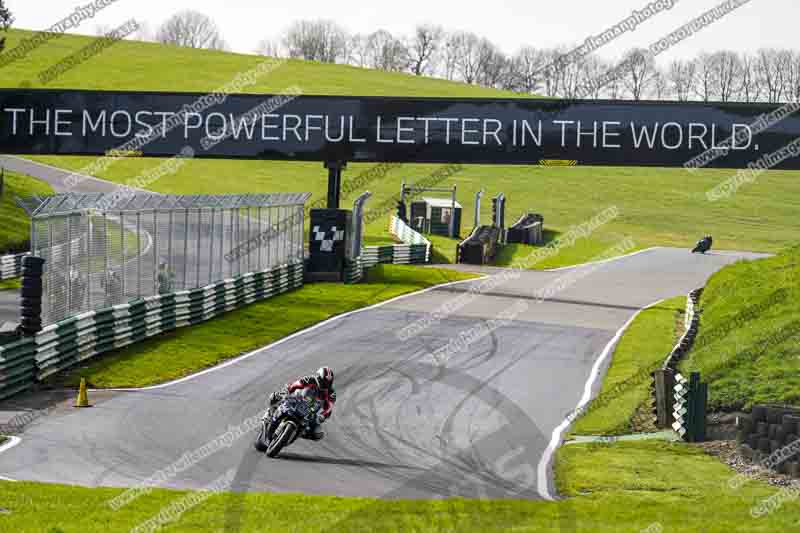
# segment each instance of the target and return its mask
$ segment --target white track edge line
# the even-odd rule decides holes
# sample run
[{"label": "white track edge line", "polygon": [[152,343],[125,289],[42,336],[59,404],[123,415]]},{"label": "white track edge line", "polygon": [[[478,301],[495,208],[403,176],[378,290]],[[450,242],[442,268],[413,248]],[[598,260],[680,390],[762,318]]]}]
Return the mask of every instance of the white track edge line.
[{"label": "white track edge line", "polygon": [[[0,446],[0,454],[7,451],[16,446],[23,440],[18,437],[12,436],[8,436],[9,441]],[[3,476],[0,476],[0,480],[4,481],[13,482],[17,480]]]},{"label": "white track edge line", "polygon": [[[599,376],[602,365],[616,346],[624,333],[638,316],[644,311],[661,303],[667,299],[662,299],[640,309],[616,332],[614,336],[605,347],[595,362],[584,386],[584,392],[577,406],[570,414],[578,412],[592,400],[592,390]],[[568,415],[561,424],[554,429],[550,441],[539,462],[537,472],[538,484],[537,488],[540,495],[545,499],[555,501],[550,491],[548,471],[554,452],[562,442],[564,432],[573,424]]]},{"label": "white track edge line", "polygon": [[408,298],[421,295],[440,288],[460,284],[479,281],[489,276],[482,276],[475,278],[445,283],[426,288],[421,290],[406,294],[366,307],[347,312],[330,318],[301,330],[293,333],[288,336],[269,344],[210,368],[166,383],[140,388],[121,388],[99,389],[89,389],[96,392],[108,391],[123,392],[140,392],[157,390],[173,386],[222,369],[269,350],[302,335],[309,333],[330,323],[353,315],[371,310]]}]

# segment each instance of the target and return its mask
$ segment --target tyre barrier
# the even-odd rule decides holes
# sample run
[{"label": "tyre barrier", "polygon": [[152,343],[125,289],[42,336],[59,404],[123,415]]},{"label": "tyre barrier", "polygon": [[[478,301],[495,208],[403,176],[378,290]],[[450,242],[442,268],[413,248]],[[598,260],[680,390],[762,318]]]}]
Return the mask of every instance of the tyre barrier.
[{"label": "tyre barrier", "polygon": [[346,261],[344,277],[345,283],[352,284],[362,280],[366,269],[379,264],[422,264],[430,262],[431,244],[425,237],[410,227],[397,216],[393,216],[390,221],[389,231],[395,237],[404,242],[403,244],[363,247],[358,258]]},{"label": "tyre barrier", "polygon": [[542,243],[543,239],[543,216],[538,214],[533,214],[529,213],[521,216],[519,220],[507,230],[506,237],[506,242],[510,244],[518,244],[537,245]]},{"label": "tyre barrier", "polygon": [[495,257],[499,246],[499,242],[501,235],[501,229],[493,226],[480,226],[475,228],[469,237],[457,245],[457,263],[463,263],[477,265],[483,265],[491,263]]},{"label": "tyre barrier", "polygon": [[28,336],[33,335],[42,330],[42,306],[43,284],[42,276],[43,274],[44,259],[32,256],[28,256],[23,259],[22,272],[20,318],[20,330],[23,335]]},{"label": "tyre barrier", "polygon": [[[703,395],[702,387],[698,376],[695,391],[689,391],[688,381],[677,373],[677,366],[693,345],[699,329],[699,314],[697,308],[703,289],[699,288],[688,293],[684,322],[685,329],[683,334],[668,355],[661,368],[653,372],[650,388],[650,397],[651,407],[655,424],[659,428],[674,428],[684,438],[696,438],[695,435],[705,434],[705,417],[703,416],[703,427],[693,425],[691,433],[688,432],[685,408],[691,403],[692,406],[702,404],[705,412],[705,402],[700,398],[691,395]],[[698,412],[691,415],[697,417],[700,425]],[[680,408],[675,406],[681,402]]]},{"label": "tyre barrier", "polygon": [[35,335],[12,344],[0,347],[0,398],[5,398],[29,388],[40,381],[79,362],[109,351],[121,348],[164,332],[199,323],[242,306],[283,293],[303,285],[304,268],[301,262],[223,281],[201,288],[162,295],[151,296],[103,310],[87,312],[48,326]]},{"label": "tyre barrier", "polygon": [[24,258],[30,254],[30,252],[27,253],[6,255],[0,256],[0,281],[8,279],[12,279],[20,277],[22,274],[22,263]]},{"label": "tyre barrier", "polygon": [[800,479],[800,409],[788,406],[762,405],[753,405],[750,415],[742,415],[737,417],[737,440],[741,454],[751,460],[773,470]]}]

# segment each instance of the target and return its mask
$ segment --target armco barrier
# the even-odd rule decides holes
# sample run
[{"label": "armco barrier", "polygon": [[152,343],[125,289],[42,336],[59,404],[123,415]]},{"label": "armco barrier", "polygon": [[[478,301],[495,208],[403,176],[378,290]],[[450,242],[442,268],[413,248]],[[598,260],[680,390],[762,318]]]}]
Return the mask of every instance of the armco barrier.
[{"label": "armco barrier", "polygon": [[0,346],[0,399],[22,391],[33,385],[36,373],[35,362],[36,345],[33,337],[27,337],[11,344]]},{"label": "armco barrier", "polygon": [[163,332],[198,323],[250,303],[303,286],[303,263],[297,263],[216,283],[202,288],[170,294],[152,296],[129,303],[98,311],[87,312],[46,327],[36,335],[0,348],[0,398],[7,397],[29,387],[34,383],[70,366],[99,354],[123,347]]},{"label": "armco barrier", "polygon": [[353,260],[346,260],[344,275],[344,284],[355,284],[362,280],[364,275],[364,267],[362,258],[360,256]]},{"label": "armco barrier", "polygon": [[385,246],[376,246],[366,247],[363,249],[361,258],[363,263],[363,267],[366,268],[379,264],[420,264],[428,262],[429,252],[427,247],[423,245],[389,245]]},{"label": "armco barrier", "polygon": [[6,255],[0,256],[0,280],[12,279],[20,277],[22,274],[22,259],[26,256],[31,254],[29,253],[24,253],[22,254]]}]

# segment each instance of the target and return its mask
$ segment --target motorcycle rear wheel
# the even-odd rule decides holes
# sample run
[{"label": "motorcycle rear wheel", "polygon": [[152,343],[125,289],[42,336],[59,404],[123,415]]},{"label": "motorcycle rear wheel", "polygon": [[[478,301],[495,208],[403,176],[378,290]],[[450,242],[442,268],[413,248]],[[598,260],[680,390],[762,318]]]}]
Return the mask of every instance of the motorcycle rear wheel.
[{"label": "motorcycle rear wheel", "polygon": [[297,430],[297,427],[295,423],[291,421],[283,421],[275,432],[275,434],[266,451],[267,455],[272,458],[276,457],[284,446],[291,442]]}]

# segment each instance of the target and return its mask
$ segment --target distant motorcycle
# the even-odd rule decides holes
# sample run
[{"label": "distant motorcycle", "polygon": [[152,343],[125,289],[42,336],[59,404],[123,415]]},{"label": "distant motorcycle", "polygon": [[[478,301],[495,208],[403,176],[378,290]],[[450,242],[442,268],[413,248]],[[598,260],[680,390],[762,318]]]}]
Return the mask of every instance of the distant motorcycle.
[{"label": "distant motorcycle", "polygon": [[713,240],[711,236],[707,236],[698,242],[695,247],[692,251],[692,253],[699,253],[704,254],[710,250],[713,244]]},{"label": "distant motorcycle", "polygon": [[275,458],[281,450],[295,442],[300,437],[304,436],[309,430],[319,407],[317,400],[308,396],[292,395],[286,397],[273,409],[266,412],[255,445],[256,451],[265,452],[270,457]]}]

